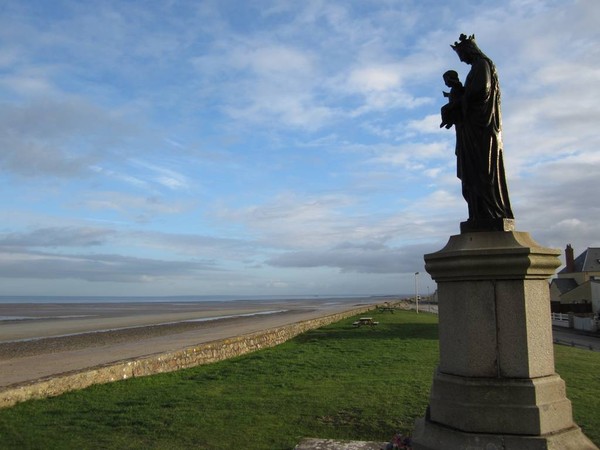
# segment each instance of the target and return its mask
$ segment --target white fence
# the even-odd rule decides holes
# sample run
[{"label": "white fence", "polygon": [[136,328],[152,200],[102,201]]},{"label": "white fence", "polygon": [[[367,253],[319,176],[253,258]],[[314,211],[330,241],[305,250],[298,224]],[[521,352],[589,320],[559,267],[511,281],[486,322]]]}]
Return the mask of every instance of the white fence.
[{"label": "white fence", "polygon": [[594,332],[594,333],[598,331],[598,322],[591,317],[580,317],[574,316],[574,329],[590,332]]},{"label": "white fence", "polygon": [[600,325],[600,321],[597,317],[579,317],[575,315],[570,320],[569,314],[559,313],[551,313],[552,319],[552,325],[561,327],[570,328],[577,330],[585,331],[594,333],[599,331]]},{"label": "white fence", "polygon": [[552,325],[557,326],[569,328],[570,327],[569,314],[557,313],[551,313],[552,319]]}]

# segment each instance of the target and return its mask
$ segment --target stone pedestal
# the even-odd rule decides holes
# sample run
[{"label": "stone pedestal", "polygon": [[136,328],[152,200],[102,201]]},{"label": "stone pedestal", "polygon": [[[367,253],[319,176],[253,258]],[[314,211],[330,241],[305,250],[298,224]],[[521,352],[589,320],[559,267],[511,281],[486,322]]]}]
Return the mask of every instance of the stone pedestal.
[{"label": "stone pedestal", "polygon": [[554,363],[548,280],[560,264],[557,250],[540,247],[527,233],[511,231],[465,233],[451,237],[445,249],[425,256],[426,270],[438,284],[440,348],[440,361],[438,371],[434,376],[427,416],[417,421],[413,450],[442,450],[467,449],[471,450],[598,449],[573,422],[570,402],[566,397],[564,381],[555,373]]}]

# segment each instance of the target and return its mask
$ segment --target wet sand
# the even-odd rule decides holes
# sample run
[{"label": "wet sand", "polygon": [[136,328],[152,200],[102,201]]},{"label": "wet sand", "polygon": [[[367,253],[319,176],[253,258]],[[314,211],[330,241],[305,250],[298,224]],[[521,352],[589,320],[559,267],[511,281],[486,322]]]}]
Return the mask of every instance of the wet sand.
[{"label": "wet sand", "polygon": [[317,299],[303,300],[157,303],[131,303],[53,304],[0,304],[0,388],[62,373],[144,356],[178,350],[205,342],[237,336],[352,309],[365,304],[376,303],[375,298],[349,299]]}]

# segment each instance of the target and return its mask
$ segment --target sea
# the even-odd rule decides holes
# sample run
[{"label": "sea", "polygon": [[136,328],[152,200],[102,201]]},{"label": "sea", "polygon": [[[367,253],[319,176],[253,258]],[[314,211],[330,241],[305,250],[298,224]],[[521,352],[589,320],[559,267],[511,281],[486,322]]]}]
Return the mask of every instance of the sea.
[{"label": "sea", "polygon": [[379,295],[365,295],[348,294],[344,295],[223,295],[196,295],[174,296],[0,296],[0,304],[41,304],[58,303],[63,304],[114,303],[186,303],[209,302],[254,301],[261,301],[268,302],[277,301],[322,300],[344,300],[369,299],[373,301],[386,301],[386,299],[407,298],[411,294]]},{"label": "sea", "polygon": [[[304,308],[326,312],[341,309],[351,305],[383,303],[392,297],[347,295],[333,296],[314,296],[299,295],[295,296],[219,295],[199,295],[195,296],[0,296],[0,342],[4,341],[27,340],[45,335],[37,329],[31,330],[27,328],[27,335],[21,330],[14,330],[17,326],[40,321],[59,327],[80,320],[103,320],[108,328],[94,331],[114,331],[112,319],[138,316],[154,317],[161,322],[152,322],[153,325],[167,325],[182,322],[209,321],[268,314],[283,313]],[[219,314],[171,319],[162,317],[200,311],[219,311]],[[122,324],[119,328],[139,326],[138,320],[134,320],[132,326]],[[11,332],[19,335],[10,337]]]}]

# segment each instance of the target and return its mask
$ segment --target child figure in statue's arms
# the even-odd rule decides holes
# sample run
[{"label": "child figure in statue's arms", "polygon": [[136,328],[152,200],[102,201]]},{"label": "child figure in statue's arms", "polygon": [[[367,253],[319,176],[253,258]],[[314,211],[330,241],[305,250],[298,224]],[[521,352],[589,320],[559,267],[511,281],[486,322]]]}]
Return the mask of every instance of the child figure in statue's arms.
[{"label": "child figure in statue's arms", "polygon": [[443,92],[444,97],[448,98],[448,103],[441,108],[442,123],[440,124],[440,128],[444,127],[448,129],[461,122],[462,110],[461,102],[464,92],[464,88],[458,77],[458,73],[452,69],[443,73],[443,78],[446,85],[451,88],[449,92]]}]

